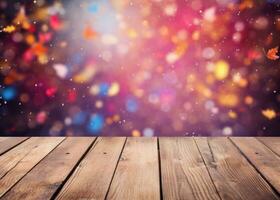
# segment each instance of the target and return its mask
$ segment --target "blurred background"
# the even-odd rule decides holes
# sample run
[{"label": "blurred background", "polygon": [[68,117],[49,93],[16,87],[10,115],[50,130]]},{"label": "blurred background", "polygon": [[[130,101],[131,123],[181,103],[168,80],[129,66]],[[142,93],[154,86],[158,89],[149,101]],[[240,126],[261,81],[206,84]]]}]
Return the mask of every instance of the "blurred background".
[{"label": "blurred background", "polygon": [[34,135],[67,136],[91,135],[112,136],[280,136],[280,70],[278,49],[280,38],[280,0],[135,0],[87,0],[81,1],[59,0],[0,0],[0,136]]}]

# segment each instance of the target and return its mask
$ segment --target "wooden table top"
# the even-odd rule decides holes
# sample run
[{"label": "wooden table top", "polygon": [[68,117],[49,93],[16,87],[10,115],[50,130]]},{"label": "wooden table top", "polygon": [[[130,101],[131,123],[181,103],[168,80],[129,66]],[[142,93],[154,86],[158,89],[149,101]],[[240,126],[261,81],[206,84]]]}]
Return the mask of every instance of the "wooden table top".
[{"label": "wooden table top", "polygon": [[22,138],[0,137],[0,199],[26,199],[30,200],[47,199],[79,199],[83,200],[92,199],[116,199],[127,200],[141,199],[145,200],[152,199],[247,199],[258,200],[280,199],[280,138],[226,137],[211,137],[151,138],[99,137],[40,137]]}]

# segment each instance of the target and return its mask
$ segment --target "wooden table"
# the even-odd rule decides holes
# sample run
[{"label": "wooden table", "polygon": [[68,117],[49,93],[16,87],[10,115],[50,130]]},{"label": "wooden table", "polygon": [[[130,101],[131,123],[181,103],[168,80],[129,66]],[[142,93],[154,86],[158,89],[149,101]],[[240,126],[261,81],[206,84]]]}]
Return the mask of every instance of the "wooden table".
[{"label": "wooden table", "polygon": [[255,200],[260,199],[266,200],[279,199],[280,189],[280,138],[262,138],[218,137],[206,138],[202,137],[186,138],[160,138],[90,137],[55,137],[7,138],[1,137],[0,142],[0,199],[26,199],[30,200],[47,199],[113,199],[128,200],[141,199],[145,200],[152,199],[249,199]]}]

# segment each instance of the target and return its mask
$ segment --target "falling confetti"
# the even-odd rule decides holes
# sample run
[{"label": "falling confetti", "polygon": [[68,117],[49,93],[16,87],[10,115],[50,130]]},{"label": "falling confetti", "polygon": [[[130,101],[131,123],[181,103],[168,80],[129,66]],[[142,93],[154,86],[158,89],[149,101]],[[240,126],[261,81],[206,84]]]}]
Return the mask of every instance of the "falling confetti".
[{"label": "falling confetti", "polygon": [[276,112],[272,109],[264,109],[266,110],[262,110],[262,115],[265,117],[270,120],[274,119],[276,116]]},{"label": "falling confetti", "polygon": [[8,26],[4,28],[3,29],[4,32],[11,33],[15,31],[16,30],[15,26],[11,25],[9,26]]},{"label": "falling confetti", "polygon": [[268,50],[267,54],[267,58],[271,60],[275,60],[279,59],[279,56],[277,55],[278,51],[279,46],[278,48],[278,46],[274,48]]}]

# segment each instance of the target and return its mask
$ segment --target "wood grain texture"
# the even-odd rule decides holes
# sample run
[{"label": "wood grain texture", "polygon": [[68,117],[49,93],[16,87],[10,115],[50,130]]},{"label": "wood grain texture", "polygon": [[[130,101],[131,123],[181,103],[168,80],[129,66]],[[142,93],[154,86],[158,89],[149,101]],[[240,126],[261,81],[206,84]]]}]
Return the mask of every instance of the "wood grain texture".
[{"label": "wood grain texture", "polygon": [[225,138],[218,138],[214,137],[212,138],[195,138],[198,146],[207,166],[211,176],[220,195],[222,199],[234,199],[255,200],[274,199],[278,199],[276,195],[269,186],[240,153],[237,148],[233,145],[229,139]]},{"label": "wood grain texture", "polygon": [[160,199],[160,189],[159,166],[158,159],[157,142],[157,138],[128,138],[114,176],[108,195],[108,199],[117,199],[128,200],[132,199],[135,200],[139,199],[152,200]]},{"label": "wood grain texture", "polygon": [[0,199],[78,199],[82,200],[89,199],[148,199],[242,199],[246,200],[279,199],[280,195],[280,163],[279,148],[280,138],[185,138],[128,138],[110,137],[98,138],[95,142],[95,138],[57,138],[53,137],[45,138],[8,138],[0,137],[0,149],[3,153],[0,157]]},{"label": "wood grain texture", "polygon": [[0,155],[4,153],[15,146],[27,139],[29,138],[25,137],[1,137],[0,140]]},{"label": "wood grain texture", "polygon": [[125,138],[98,138],[94,145],[86,156],[76,169],[75,171],[64,186],[61,191],[58,195],[56,199],[104,199],[106,195],[108,189],[115,169],[121,153],[123,146],[125,142]]},{"label": "wood grain texture", "polygon": [[5,154],[0,157],[0,197],[6,192],[19,180],[28,172],[39,162],[65,138],[38,138],[35,137],[28,140],[17,146]]},{"label": "wood grain texture", "polygon": [[160,149],[161,169],[162,183],[163,199],[186,199],[190,200],[195,199],[220,199],[215,188],[206,168],[206,167],[194,141],[193,138],[159,138]]},{"label": "wood grain texture", "polygon": [[251,162],[270,183],[280,194],[280,157],[275,154],[267,147],[255,138],[251,138],[247,137],[248,138],[241,137],[243,138],[239,138],[235,137],[237,138],[231,138],[232,140]]},{"label": "wood grain texture", "polygon": [[31,200],[50,199],[54,193],[70,173],[83,155],[87,150],[94,140],[94,138],[85,138],[72,137],[65,140],[55,149],[42,161],[30,172],[23,178],[7,193],[3,197],[3,199],[26,199]]},{"label": "wood grain texture", "polygon": [[270,149],[276,154],[279,156],[280,156],[280,138],[278,137],[258,137],[257,139],[267,146]]}]

